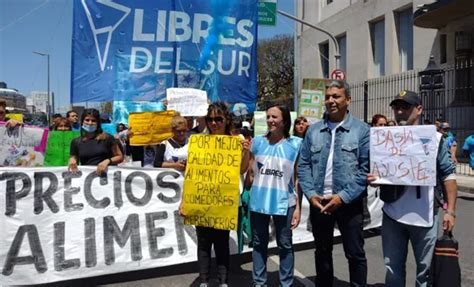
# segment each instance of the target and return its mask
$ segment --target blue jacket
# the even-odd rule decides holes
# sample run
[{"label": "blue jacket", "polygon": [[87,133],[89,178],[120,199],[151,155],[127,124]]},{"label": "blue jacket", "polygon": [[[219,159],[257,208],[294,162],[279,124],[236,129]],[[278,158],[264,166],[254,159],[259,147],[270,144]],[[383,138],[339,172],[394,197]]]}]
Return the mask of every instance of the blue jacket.
[{"label": "blue jacket", "polygon": [[[367,174],[369,170],[369,153],[370,127],[363,122],[355,118],[348,112],[345,121],[336,131],[336,136],[334,145],[333,166],[333,192],[339,195],[344,203],[349,203],[366,194],[367,180]],[[317,194],[322,196],[327,163],[328,159],[331,142],[331,131],[327,124],[327,118],[310,126],[303,141],[298,164],[298,179],[303,192],[308,199]]]}]

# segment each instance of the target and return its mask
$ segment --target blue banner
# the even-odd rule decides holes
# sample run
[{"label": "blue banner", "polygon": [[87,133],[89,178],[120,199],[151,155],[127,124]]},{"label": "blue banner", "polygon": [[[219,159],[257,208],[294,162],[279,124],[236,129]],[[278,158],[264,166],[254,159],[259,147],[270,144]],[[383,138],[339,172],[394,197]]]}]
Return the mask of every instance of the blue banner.
[{"label": "blue banner", "polygon": [[71,99],[73,103],[92,101],[114,101],[159,102],[166,98],[166,89],[170,87],[188,87],[206,90],[211,101],[221,100],[232,104],[241,103],[246,105],[250,111],[254,111],[256,100],[257,53],[257,0],[161,0],[157,1],[143,0],[128,1],[124,0],[74,0],[74,13],[72,48]]}]

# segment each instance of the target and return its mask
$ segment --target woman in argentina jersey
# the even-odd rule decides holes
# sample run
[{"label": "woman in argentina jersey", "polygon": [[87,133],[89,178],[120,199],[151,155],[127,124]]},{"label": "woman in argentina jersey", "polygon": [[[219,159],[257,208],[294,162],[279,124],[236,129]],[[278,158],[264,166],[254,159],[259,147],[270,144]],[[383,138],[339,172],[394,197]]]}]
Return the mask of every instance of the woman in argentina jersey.
[{"label": "woman in argentina jersey", "polygon": [[291,118],[287,106],[277,105],[267,109],[267,119],[268,133],[264,136],[258,136],[253,139],[251,150],[253,157],[252,167],[255,175],[252,187],[250,203],[252,232],[254,241],[253,254],[253,280],[254,286],[266,286],[267,282],[266,266],[269,235],[269,221],[272,216],[276,231],[276,238],[280,253],[280,268],[279,272],[280,286],[293,286],[294,254],[292,242],[292,230],[298,226],[300,219],[300,202],[294,187],[295,164],[301,144],[301,138],[290,136]]}]

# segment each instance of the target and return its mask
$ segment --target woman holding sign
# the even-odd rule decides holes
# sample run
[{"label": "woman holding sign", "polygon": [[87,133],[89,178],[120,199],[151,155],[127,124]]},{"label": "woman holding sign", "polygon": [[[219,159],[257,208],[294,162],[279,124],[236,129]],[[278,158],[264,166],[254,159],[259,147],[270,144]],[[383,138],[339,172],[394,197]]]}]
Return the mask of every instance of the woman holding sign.
[{"label": "woman holding sign", "polygon": [[253,262],[253,280],[254,286],[266,286],[267,282],[266,266],[269,235],[269,226],[270,218],[272,216],[276,231],[276,239],[280,254],[280,286],[293,286],[294,256],[292,241],[292,230],[298,226],[300,219],[300,201],[294,187],[294,183],[296,171],[296,163],[302,139],[289,134],[291,123],[290,113],[287,107],[282,105],[277,105],[267,109],[267,121],[268,131],[265,136],[258,136],[253,139],[251,150],[253,156],[252,165],[255,175],[252,187],[250,203],[252,232],[254,245],[252,254]]},{"label": "woman holding sign", "polygon": [[115,165],[123,161],[123,155],[114,137],[104,132],[101,127],[100,116],[99,112],[95,109],[85,109],[81,118],[81,136],[75,139],[71,142],[70,153],[70,157],[68,165],[68,169],[73,172],[77,172],[79,163],[82,165],[96,165],[97,167],[96,173],[99,175],[106,171],[107,167],[110,165]]},{"label": "woman holding sign", "polygon": [[[217,273],[219,281],[219,286],[223,287],[227,286],[228,279],[229,261],[230,254],[229,245],[229,230],[224,230],[208,227],[196,226],[197,237],[198,241],[197,251],[200,277],[200,287],[204,287],[209,286],[210,271],[211,263],[211,254],[212,244],[214,247],[217,264]],[[209,105],[207,115],[205,118],[210,135],[230,135],[231,125],[231,118],[228,107],[224,103],[218,102]],[[240,171],[242,175],[247,170],[250,156],[249,151],[250,143],[246,140],[242,140],[242,157]],[[182,209],[180,206],[180,213],[184,216]]]}]

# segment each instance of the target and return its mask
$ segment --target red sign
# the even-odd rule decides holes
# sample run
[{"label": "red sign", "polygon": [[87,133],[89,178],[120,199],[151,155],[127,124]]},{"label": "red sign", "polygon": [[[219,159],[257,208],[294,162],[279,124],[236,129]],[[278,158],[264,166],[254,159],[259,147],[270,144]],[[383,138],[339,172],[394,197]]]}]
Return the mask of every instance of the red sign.
[{"label": "red sign", "polygon": [[331,79],[338,80],[345,80],[346,77],[344,71],[340,69],[335,69],[331,74]]}]

